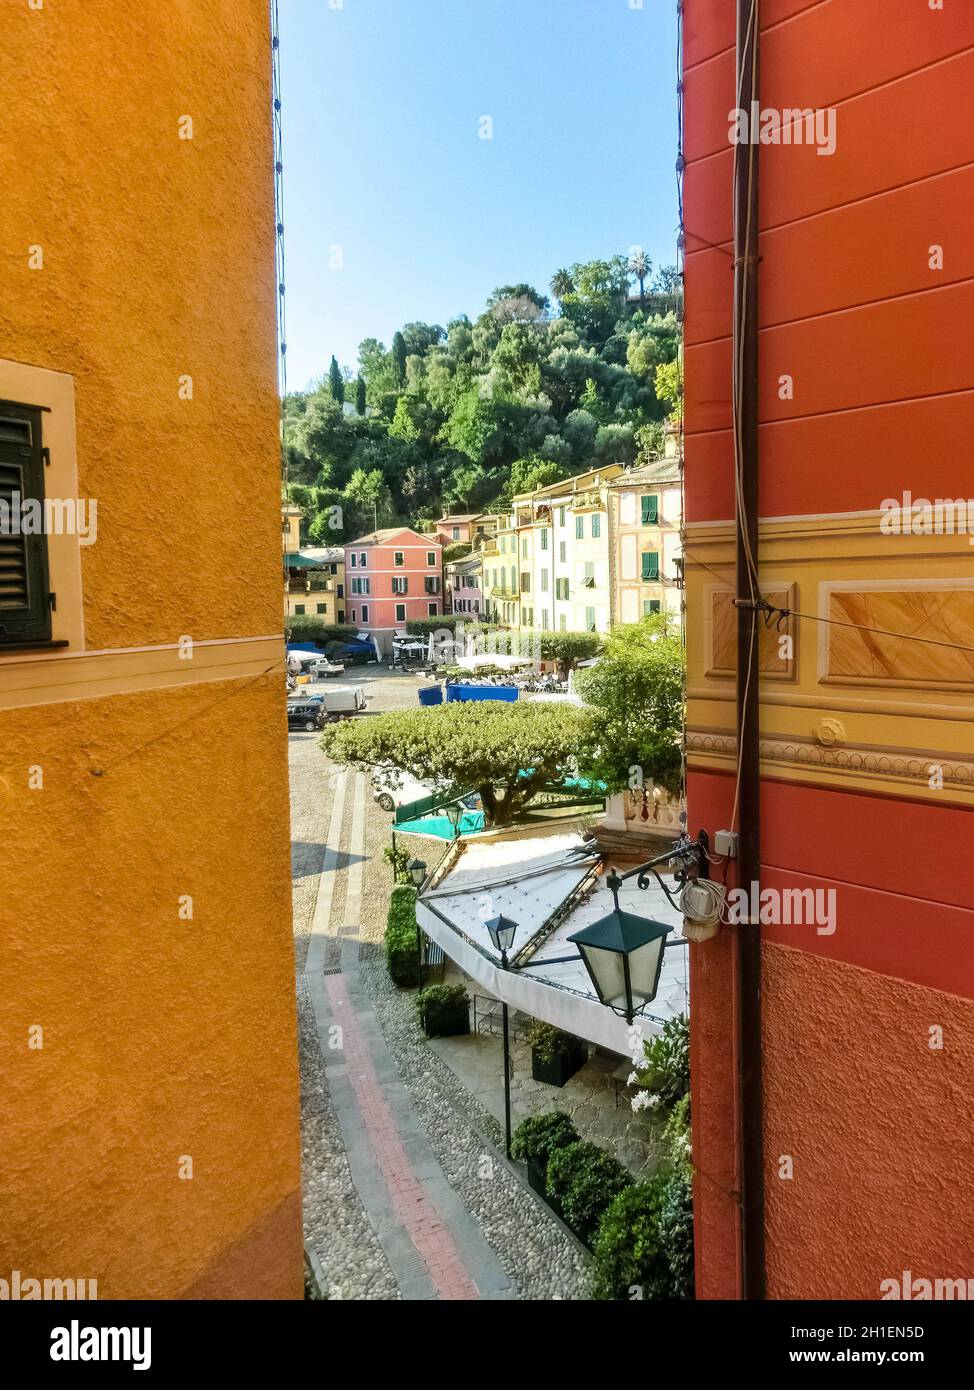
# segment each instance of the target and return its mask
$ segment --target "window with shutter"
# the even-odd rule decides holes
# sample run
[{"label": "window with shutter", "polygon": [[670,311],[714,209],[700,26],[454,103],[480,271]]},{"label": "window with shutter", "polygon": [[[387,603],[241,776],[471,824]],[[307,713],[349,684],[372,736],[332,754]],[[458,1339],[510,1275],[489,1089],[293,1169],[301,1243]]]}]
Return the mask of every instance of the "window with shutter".
[{"label": "window with shutter", "polygon": [[642,581],[656,581],[659,577],[659,556],[657,552],[644,552],[642,555]]},{"label": "window with shutter", "polygon": [[0,646],[47,642],[51,637],[51,596],[49,588],[47,537],[41,528],[37,534],[23,534],[21,510],[28,501],[36,501],[41,516],[30,520],[42,528],[44,493],[44,457],[41,428],[41,408],[0,401]]},{"label": "window with shutter", "polygon": [[641,520],[643,525],[654,525],[658,523],[658,496],[654,495],[641,496]]}]

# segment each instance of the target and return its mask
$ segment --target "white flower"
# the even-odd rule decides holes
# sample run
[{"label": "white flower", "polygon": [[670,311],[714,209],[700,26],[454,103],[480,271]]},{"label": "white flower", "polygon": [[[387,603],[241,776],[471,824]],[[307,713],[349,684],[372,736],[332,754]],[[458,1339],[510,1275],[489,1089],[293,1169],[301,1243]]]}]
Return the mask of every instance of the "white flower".
[{"label": "white flower", "polygon": [[634,1070],[629,1076],[627,1081],[627,1085],[631,1086],[637,1084],[638,1078],[638,1073]]}]

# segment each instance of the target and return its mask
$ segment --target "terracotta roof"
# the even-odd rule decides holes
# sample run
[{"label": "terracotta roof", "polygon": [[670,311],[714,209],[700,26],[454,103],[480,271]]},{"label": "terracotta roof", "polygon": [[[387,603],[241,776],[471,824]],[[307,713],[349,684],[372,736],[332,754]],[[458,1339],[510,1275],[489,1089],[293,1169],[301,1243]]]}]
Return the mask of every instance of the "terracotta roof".
[{"label": "terracotta roof", "polygon": [[396,536],[407,534],[414,536],[428,544],[437,546],[441,544],[434,536],[422,534],[407,526],[382,528],[350,541],[345,542],[345,548],[354,548],[359,546],[383,543]]}]

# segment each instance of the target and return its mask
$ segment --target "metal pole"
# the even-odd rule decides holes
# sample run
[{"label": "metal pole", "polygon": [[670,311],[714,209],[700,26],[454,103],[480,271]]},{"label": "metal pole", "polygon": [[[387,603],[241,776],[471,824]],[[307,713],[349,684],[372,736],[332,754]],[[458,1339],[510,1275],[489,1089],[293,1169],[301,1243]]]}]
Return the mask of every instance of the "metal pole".
[{"label": "metal pole", "polygon": [[504,1048],[504,1074],[506,1155],[509,1161],[511,1157],[511,1111],[510,1088],[510,1055],[509,1032],[509,1015],[508,1006],[506,1001],[502,1003]]},{"label": "metal pole", "polygon": [[[505,1150],[507,1159],[511,1160],[511,1112],[510,1089],[510,1052],[509,1029],[509,1011],[507,1001],[502,999],[503,1046],[504,1068],[505,1120]],[[502,950],[501,957],[502,969],[506,972],[508,968],[507,952]]]},{"label": "metal pole", "polygon": [[[735,150],[735,368],[734,387],[736,498],[737,640],[737,729],[739,756],[739,884],[748,894],[760,878],[761,851],[760,828],[759,663],[757,588],[759,492],[758,443],[758,276],[759,258],[758,145],[752,125],[759,94],[760,0],[737,0],[737,102],[748,114],[748,141],[739,141]],[[748,918],[737,928],[737,963],[739,986],[738,1049],[742,1201],[741,1232],[744,1299],[758,1300],[765,1298],[763,1107],[761,1002],[761,924]]]}]

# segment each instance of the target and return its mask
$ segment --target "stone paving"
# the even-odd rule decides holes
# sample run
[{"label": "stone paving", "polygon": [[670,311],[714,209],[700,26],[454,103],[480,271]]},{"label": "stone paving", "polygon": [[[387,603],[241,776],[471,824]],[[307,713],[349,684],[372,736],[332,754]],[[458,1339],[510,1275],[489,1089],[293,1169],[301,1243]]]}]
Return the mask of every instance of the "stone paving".
[{"label": "stone paving", "polygon": [[[570,1115],[581,1137],[596,1143],[613,1154],[637,1176],[646,1168],[654,1170],[663,1154],[659,1124],[645,1113],[633,1114],[625,1089],[617,1096],[612,1077],[619,1061],[596,1054],[560,1089],[533,1080],[530,1048],[522,1041],[512,1042],[511,1110],[513,1127],[528,1116],[558,1108]],[[473,1033],[465,1037],[432,1039],[428,1044],[457,1076],[467,1091],[501,1123],[504,1118],[502,1037],[497,1033]]]},{"label": "stone paving", "polygon": [[[503,1128],[421,1036],[411,993],[395,990],[388,978],[380,945],[391,881],[380,854],[389,837],[388,817],[373,805],[365,777],[331,765],[318,750],[316,735],[291,735],[296,950],[301,1048],[306,1241],[315,1252],[331,1299],[541,1299],[585,1297],[587,1255],[503,1159]],[[372,677],[384,708],[415,703],[415,681]]]}]

